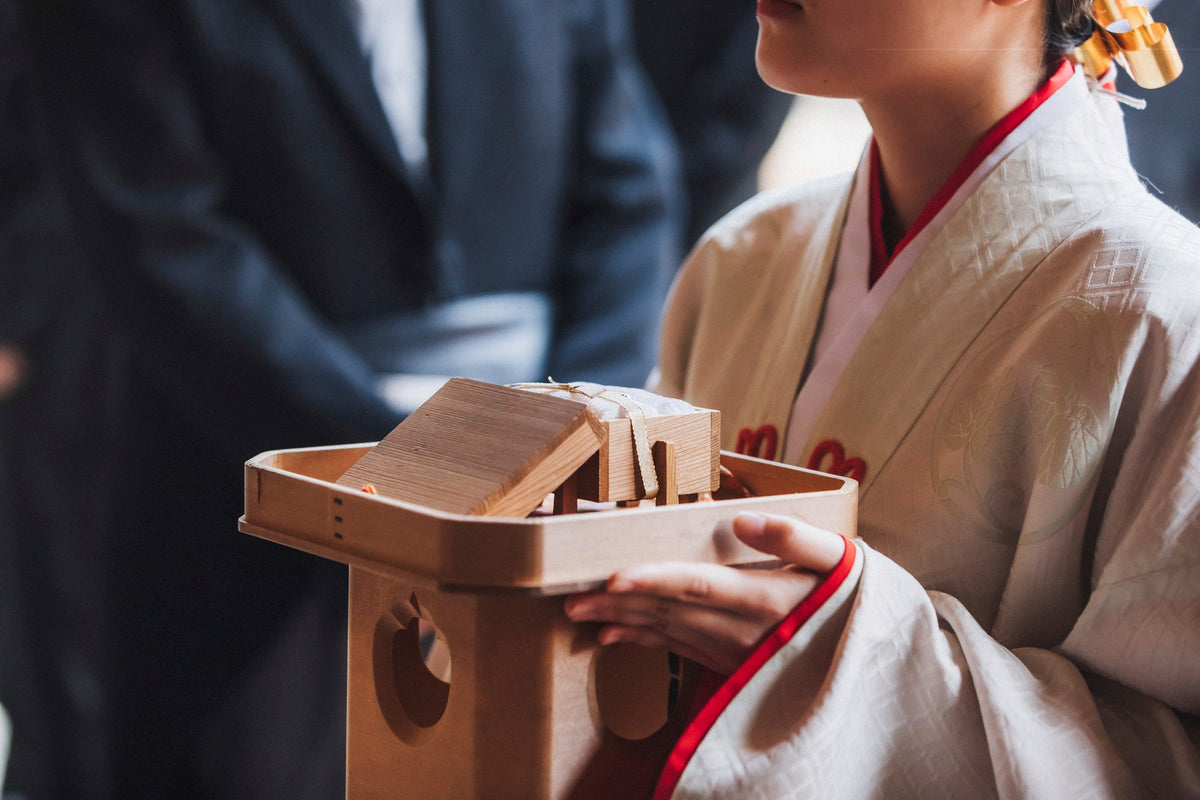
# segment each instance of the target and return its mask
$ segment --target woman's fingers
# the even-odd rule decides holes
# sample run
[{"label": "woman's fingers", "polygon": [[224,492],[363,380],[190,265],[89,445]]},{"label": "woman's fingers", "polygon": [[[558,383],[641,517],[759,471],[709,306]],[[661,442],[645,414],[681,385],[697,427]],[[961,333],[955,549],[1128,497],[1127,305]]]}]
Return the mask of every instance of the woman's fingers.
[{"label": "woman's fingers", "polygon": [[734,517],[733,531],[740,540],[757,550],[777,557],[785,562],[800,568],[819,573],[826,573],[834,569],[844,554],[846,545],[843,537],[791,517],[743,512]]},{"label": "woman's fingers", "polygon": [[681,599],[665,594],[636,592],[626,593],[605,592],[574,596],[567,599],[566,608],[569,617],[576,621],[594,621],[629,627],[641,627],[675,635],[681,630],[690,629],[714,639],[735,640],[741,637],[749,644],[758,636],[745,634],[746,625],[755,628],[775,622],[784,615],[815,586],[816,578],[795,573],[759,571],[754,578],[748,578],[745,591],[726,600],[724,595],[707,595],[701,598]]},{"label": "woman's fingers", "polygon": [[612,579],[619,590],[572,596],[566,600],[566,612],[573,621],[602,623],[598,636],[602,645],[622,641],[668,648],[724,674],[732,673],[770,629],[815,588],[821,578],[811,573],[789,570],[738,570],[713,565],[668,563],[657,565],[645,565],[623,571]]},{"label": "woman's fingers", "polygon": [[774,621],[770,616],[733,614],[727,611],[655,595],[602,593],[569,598],[566,605],[568,616],[574,621],[603,623],[597,635],[600,644],[630,642],[650,647],[662,647],[703,664],[723,674],[732,673]]},{"label": "woman's fingers", "polygon": [[842,537],[787,517],[745,513],[734,518],[734,533],[747,545],[783,560],[788,566],[782,569],[736,569],[719,565],[672,562],[636,565],[619,571],[611,577],[605,591],[571,596],[566,602],[567,615],[575,622],[600,622],[599,640],[603,645],[621,641],[665,647],[727,675],[735,669],[763,637],[823,580],[823,575],[833,569],[842,558],[846,544]]},{"label": "woman's fingers", "polygon": [[[816,582],[815,578],[804,579],[795,572],[782,570],[738,569],[712,564],[665,562],[667,563],[637,565],[619,571],[610,579],[605,596],[611,598],[627,595],[649,595],[720,610],[726,613],[759,619],[778,618],[787,613],[798,601],[795,597],[797,591],[809,592]],[[796,582],[801,577],[803,586]]]}]

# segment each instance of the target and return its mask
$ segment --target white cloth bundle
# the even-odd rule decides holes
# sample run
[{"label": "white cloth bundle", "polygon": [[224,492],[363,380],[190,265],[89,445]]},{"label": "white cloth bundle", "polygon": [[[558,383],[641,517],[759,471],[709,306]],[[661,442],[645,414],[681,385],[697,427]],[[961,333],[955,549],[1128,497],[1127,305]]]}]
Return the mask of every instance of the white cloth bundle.
[{"label": "white cloth bundle", "polygon": [[582,383],[560,384],[552,381],[547,383],[514,384],[513,388],[535,391],[578,401],[587,400],[587,405],[599,421],[606,421],[622,418],[628,418],[637,413],[630,408],[640,410],[643,417],[653,417],[696,412],[696,407],[680,399],[657,395],[643,389],[609,386],[593,383]]},{"label": "white cloth bundle", "polygon": [[542,393],[586,403],[590,412],[601,422],[624,418],[630,419],[638,471],[642,478],[646,499],[656,498],[659,487],[645,424],[645,418],[689,413],[698,410],[695,406],[682,400],[654,394],[642,389],[609,386],[593,383],[556,383],[551,379],[546,383],[510,384],[511,388]]}]

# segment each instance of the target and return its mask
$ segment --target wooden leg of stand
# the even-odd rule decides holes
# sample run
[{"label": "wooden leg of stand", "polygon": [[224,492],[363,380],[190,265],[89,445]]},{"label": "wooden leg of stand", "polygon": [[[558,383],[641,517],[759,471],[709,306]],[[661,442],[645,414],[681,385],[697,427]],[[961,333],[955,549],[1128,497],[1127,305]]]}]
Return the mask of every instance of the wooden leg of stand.
[{"label": "wooden leg of stand", "polygon": [[554,494],[554,515],[578,513],[578,481],[577,474],[571,474],[558,489]]},{"label": "wooden leg of stand", "polygon": [[658,441],[653,446],[652,452],[659,483],[659,489],[656,499],[656,505],[673,505],[678,503],[678,486],[676,472],[675,446],[672,442]]}]

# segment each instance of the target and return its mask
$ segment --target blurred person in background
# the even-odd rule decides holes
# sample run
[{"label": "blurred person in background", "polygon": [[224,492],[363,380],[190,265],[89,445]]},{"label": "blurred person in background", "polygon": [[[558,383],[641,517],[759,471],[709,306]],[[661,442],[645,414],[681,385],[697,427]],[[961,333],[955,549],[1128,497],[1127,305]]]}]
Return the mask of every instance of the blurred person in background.
[{"label": "blurred person in background", "polygon": [[87,787],[104,785],[109,711],[101,686],[113,667],[107,659],[108,612],[101,602],[106,582],[104,537],[111,521],[111,490],[117,480],[112,459],[121,431],[109,414],[120,391],[116,379],[124,359],[121,344],[99,334],[106,322],[94,281],[84,269],[81,248],[69,231],[62,187],[46,156],[44,123],[16,0],[0,0],[0,700],[12,721],[11,755],[5,780],[6,798],[96,797]]},{"label": "blurred person in background", "polygon": [[675,0],[629,0],[638,50],[650,79],[663,102],[678,141],[684,167],[688,204],[684,247],[689,249],[712,223],[757,191],[759,165],[772,145],[795,98],[763,83],[753,65],[758,30],[754,4],[740,0],[690,0],[684,14]]},{"label": "blurred person in background", "polygon": [[[55,154],[94,277],[110,314],[93,336],[129,352],[115,401],[91,412],[110,439],[111,511],[91,534],[83,564],[96,571],[86,598],[105,623],[98,654],[80,653],[79,661],[112,665],[93,687],[108,713],[104,730],[108,749],[85,783],[63,783],[82,770],[66,750],[20,754],[23,723],[15,712],[14,781],[23,758],[57,764],[47,783],[23,789],[33,798],[330,798],[343,794],[345,568],[238,535],[243,460],[267,449],[378,440],[449,374],[499,382],[553,378],[640,386],[653,360],[655,321],[682,237],[679,175],[669,131],[634,58],[624,5],[600,0],[436,3],[341,0],[35,0],[23,5]],[[58,495],[65,508],[83,501],[74,491]]]}]

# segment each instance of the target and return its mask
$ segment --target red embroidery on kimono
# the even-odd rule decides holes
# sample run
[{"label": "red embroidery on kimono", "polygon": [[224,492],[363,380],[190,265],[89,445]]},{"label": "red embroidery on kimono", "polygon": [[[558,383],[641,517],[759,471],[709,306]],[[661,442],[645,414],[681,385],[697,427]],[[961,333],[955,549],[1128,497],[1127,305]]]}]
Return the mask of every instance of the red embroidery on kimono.
[{"label": "red embroidery on kimono", "polygon": [[[856,457],[847,458],[844,446],[836,440],[825,440],[815,447],[807,464],[807,468],[845,477],[861,482],[865,476],[867,468],[866,462],[862,458]],[[826,467],[822,465],[827,457],[831,457],[831,463]]]},{"label": "red embroidery on kimono", "polygon": [[778,430],[774,425],[766,424],[753,431],[749,428],[743,428],[738,433],[735,452],[742,455],[769,460],[774,460],[777,456],[779,436]]}]

